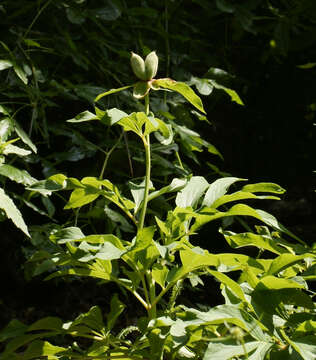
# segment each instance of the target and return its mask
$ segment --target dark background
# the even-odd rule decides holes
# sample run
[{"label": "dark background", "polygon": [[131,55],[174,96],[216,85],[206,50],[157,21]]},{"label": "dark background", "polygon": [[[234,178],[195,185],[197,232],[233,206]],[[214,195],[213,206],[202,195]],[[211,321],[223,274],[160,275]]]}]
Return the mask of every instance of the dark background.
[{"label": "dark background", "polygon": [[[84,125],[81,129],[65,124],[66,120],[87,109],[93,112],[93,100],[97,94],[108,89],[130,84],[135,80],[129,66],[130,50],[143,55],[155,49],[160,57],[159,77],[169,76],[180,81],[189,81],[192,76],[204,78],[211,67],[223,69],[233,76],[223,80],[225,85],[237,91],[245,105],[241,106],[231,101],[224,91],[214,90],[210,96],[201,96],[211,124],[196,120],[188,126],[218,148],[224,157],[224,161],[205,151],[199,154],[197,163],[189,157],[183,156],[188,168],[210,180],[219,176],[207,163],[215,165],[220,171],[255,182],[276,182],[287,190],[281,201],[266,203],[263,207],[272,213],[285,225],[309,244],[315,242],[315,161],[315,153],[316,67],[304,69],[297,66],[316,62],[316,3],[312,0],[272,1],[251,0],[242,2],[230,0],[138,1],[111,0],[85,1],[2,1],[0,7],[1,59],[11,59],[29,74],[29,81],[26,86],[11,69],[0,71],[0,102],[11,109],[20,125],[28,132],[40,151],[26,162],[14,158],[14,164],[26,169],[38,180],[61,171],[75,177],[97,176],[97,169],[101,168],[103,159],[94,147],[81,143],[76,131],[91,142],[102,147],[105,141],[111,141],[111,134],[105,134],[102,125]],[[97,291],[93,283],[81,280],[42,282],[44,275],[26,282],[24,263],[36,248],[46,246],[45,230],[30,243],[7,219],[1,225],[1,259],[0,328],[14,317],[29,322],[47,314],[69,318],[88,309],[90,304],[102,303],[112,288]],[[130,172],[123,144],[110,160],[111,180],[124,183]],[[46,225],[48,220],[16,200],[29,227]],[[213,228],[205,231],[202,241],[211,251],[225,249],[222,239]],[[132,99],[123,94],[105,105],[111,107],[130,108]],[[0,179],[10,196],[24,195],[24,190],[18,185]],[[55,220],[61,224],[67,223],[72,215],[56,211]],[[56,208],[62,209],[63,203],[59,198],[53,198]],[[213,241],[207,240],[211,233]],[[130,143],[133,152],[133,138]],[[136,174],[138,164],[134,163]]]}]

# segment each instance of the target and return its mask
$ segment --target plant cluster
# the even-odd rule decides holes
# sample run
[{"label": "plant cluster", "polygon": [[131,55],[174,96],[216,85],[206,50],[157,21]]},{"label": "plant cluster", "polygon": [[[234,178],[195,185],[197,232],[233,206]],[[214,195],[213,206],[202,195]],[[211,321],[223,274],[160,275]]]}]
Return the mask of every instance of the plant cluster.
[{"label": "plant cluster", "polygon": [[[315,330],[316,324],[314,293],[307,282],[315,278],[315,249],[307,245],[284,227],[271,214],[243,203],[246,200],[278,199],[285,190],[272,182],[238,185],[246,180],[234,177],[222,177],[210,183],[203,177],[188,173],[183,167],[179,153],[177,155],[181,176],[173,177],[168,184],[160,186],[165,175],[152,177],[152,150],[156,147],[175,147],[175,135],[181,126],[175,118],[166,112],[155,113],[151,111],[150,96],[160,90],[178,93],[186,99],[202,116],[206,114],[201,100],[188,84],[168,78],[155,79],[159,59],[152,51],[145,60],[132,53],[131,65],[138,79],[136,83],[107,91],[97,96],[95,103],[107,96],[133,88],[133,97],[145,102],[137,106],[142,110],[129,113],[117,108],[103,109],[95,104],[95,112],[85,111],[68,122],[79,124],[92,121],[102,123],[105,132],[108,127],[117,129],[118,139],[110,150],[114,151],[124,134],[129,133],[141,142],[144,155],[144,178],[128,182],[128,188],[119,186],[104,178],[104,170],[98,177],[90,176],[80,179],[59,173],[40,181],[28,179],[27,190],[44,198],[61,191],[72,191],[64,209],[72,209],[78,216],[81,208],[96,202],[118,225],[115,233],[87,234],[77,225],[56,227],[50,233],[51,251],[40,249],[29,258],[33,276],[49,271],[48,279],[64,276],[91,277],[99,281],[98,287],[113,281],[118,287],[120,294],[113,294],[107,312],[95,305],[72,321],[65,322],[57,317],[46,317],[28,325],[14,319],[0,333],[0,340],[7,343],[0,357],[5,360],[57,359],[199,359],[209,360],[220,359],[297,359],[312,360],[316,354]],[[222,226],[220,231],[231,248],[252,247],[259,249],[255,257],[236,252],[215,254],[199,246],[198,230],[206,224],[217,219],[239,219],[247,231],[238,234]],[[184,286],[195,288],[203,287],[205,277],[215,278],[226,303],[213,307],[206,304],[194,307],[185,306],[178,300]],[[133,323],[124,324],[122,314],[133,311],[129,296],[134,297],[144,309]],[[17,209],[3,207],[8,216],[28,235]],[[167,211],[151,206],[157,199],[168,204]],[[252,218],[260,223],[252,230],[242,217]],[[15,130],[27,145],[33,145],[17,126]],[[4,135],[4,154],[13,147]],[[186,141],[194,136],[187,131]],[[23,180],[29,176],[23,171]]]}]

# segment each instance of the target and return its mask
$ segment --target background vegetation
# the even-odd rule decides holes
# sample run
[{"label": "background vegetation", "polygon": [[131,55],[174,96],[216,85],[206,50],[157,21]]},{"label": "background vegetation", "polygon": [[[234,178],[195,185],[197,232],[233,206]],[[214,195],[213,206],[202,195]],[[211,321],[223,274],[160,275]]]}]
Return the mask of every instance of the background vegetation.
[{"label": "background vegetation", "polygon": [[[117,129],[105,131],[101,123],[70,124],[65,121],[88,109],[93,112],[93,101],[99,93],[136,81],[129,64],[131,50],[143,56],[155,49],[160,58],[159,77],[169,77],[190,83],[202,98],[207,114],[207,119],[196,113],[179,97],[164,99],[153,96],[153,111],[172,112],[185,126],[202,136],[194,139],[180,130],[177,134],[179,147],[153,148],[153,177],[194,173],[212,181],[226,174],[247,179],[251,182],[270,181],[279,184],[288,191],[279,202],[266,202],[263,206],[310,246],[315,240],[315,158],[314,154],[315,134],[313,126],[316,107],[316,2],[311,0],[250,0],[241,2],[232,0],[133,1],[115,0],[67,0],[1,1],[0,84],[0,110],[3,122],[0,128],[1,143],[20,137],[16,145],[33,153],[25,154],[18,150],[2,154],[8,158],[5,163],[22,172],[0,167],[1,187],[21,211],[32,236],[29,240],[3,213],[0,268],[6,282],[2,286],[0,328],[13,318],[29,322],[50,313],[67,319],[88,310],[91,304],[107,305],[110,290],[95,289],[94,282],[80,279],[42,283],[42,277],[32,278],[33,268],[24,264],[37,249],[47,249],[47,234],[54,228],[75,223],[90,232],[130,232],[129,227],[108,208],[106,216],[97,204],[81,211],[62,210],[66,200],[63,194],[52,198],[45,198],[24,189],[34,182],[61,172],[71,177],[98,176],[102,174],[124,188],[129,180],[143,176],[142,153],[136,139],[129,134],[116,143],[120,133]],[[225,251],[226,245],[216,226],[210,225],[201,232],[200,246],[215,252]],[[103,107],[140,110],[127,91],[103,101]],[[207,292],[196,293],[202,304],[215,305],[222,302],[217,286],[210,282]],[[214,80],[239,94],[244,106],[240,106],[232,94],[215,87]],[[179,150],[184,169],[180,168],[174,160]],[[156,202],[153,211],[167,205]]]}]

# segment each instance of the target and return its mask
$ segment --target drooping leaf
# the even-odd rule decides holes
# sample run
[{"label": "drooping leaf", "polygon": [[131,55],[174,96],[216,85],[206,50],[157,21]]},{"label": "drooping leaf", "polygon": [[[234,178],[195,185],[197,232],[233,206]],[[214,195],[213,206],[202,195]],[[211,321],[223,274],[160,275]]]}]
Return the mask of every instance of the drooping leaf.
[{"label": "drooping leaf", "polygon": [[4,164],[0,164],[0,175],[7,177],[11,180],[25,185],[31,185],[38,181],[30,175],[27,171],[23,170],[21,170],[11,165]]},{"label": "drooping leaf", "polygon": [[84,111],[75,116],[76,117],[68,120],[67,121],[67,122],[76,123],[84,122],[94,120],[99,120],[96,114],[94,114],[89,111]]},{"label": "drooping leaf", "polygon": [[14,71],[16,74],[25,85],[27,85],[28,81],[27,75],[26,74],[24,70],[18,65],[17,64],[13,64],[13,67]]},{"label": "drooping leaf", "polygon": [[123,118],[128,116],[128,114],[121,110],[116,108],[111,108],[113,109],[106,110],[103,116],[100,120],[111,126],[118,122],[119,121]]},{"label": "drooping leaf", "polygon": [[122,88],[112,89],[106,92],[100,94],[96,97],[94,101],[96,102],[100,100],[102,98],[111,94],[117,93],[118,92],[123,91],[127,89],[132,87],[134,85],[127,85],[129,86],[120,87]]},{"label": "drooping leaf", "polygon": [[299,68],[304,69],[310,69],[315,67],[316,65],[316,63],[307,63],[305,64],[296,66]]},{"label": "drooping leaf", "polygon": [[300,262],[305,258],[308,257],[308,254],[300,255],[296,255],[287,253],[279,256],[273,260],[267,273],[267,275],[275,275],[289,267],[294,265]]},{"label": "drooping leaf", "polygon": [[164,78],[166,79],[162,79],[154,80],[152,84],[158,89],[161,87],[173,91],[180,93],[183,97],[200,111],[205,114],[206,114],[205,110],[204,110],[202,101],[201,100],[190,87],[190,86],[185,83],[176,81],[168,78]]},{"label": "drooping leaf", "polygon": [[225,177],[227,178],[222,178],[215,181],[211,184],[210,185],[204,197],[202,204],[203,206],[212,207],[212,206],[216,200],[225,195],[227,191],[231,185],[238,181],[244,181],[247,179],[243,179],[234,177]]},{"label": "drooping leaf", "polygon": [[151,192],[149,195],[149,201],[163,194],[173,192],[177,192],[182,189],[184,188],[187,183],[187,179],[182,179],[174,178],[170,184],[156,191]]},{"label": "drooping leaf", "polygon": [[189,181],[183,189],[177,194],[176,201],[176,205],[181,208],[191,207],[195,207],[206,189],[209,185],[207,181],[203,177],[199,176],[193,176]]},{"label": "drooping leaf", "polygon": [[9,196],[5,194],[4,190],[0,188],[0,208],[3,209],[9,219],[11,219],[15,225],[17,227],[21,230],[29,237],[30,237],[30,235],[28,231],[28,229],[24,221],[21,213],[12,200]]},{"label": "drooping leaf", "polygon": [[223,284],[229,288],[241,301],[246,301],[246,299],[241,287],[240,286],[238,283],[233,280],[223,273],[216,271],[212,270],[208,270],[208,272],[212,275]]},{"label": "drooping leaf", "polygon": [[260,235],[249,232],[246,233],[236,234],[229,231],[222,231],[223,234],[226,240],[232,248],[237,248],[247,246],[254,246],[258,248],[270,251],[277,254],[285,253],[288,251],[282,247],[273,239],[267,236]]},{"label": "drooping leaf", "polygon": [[4,70],[13,66],[13,64],[10,60],[6,60],[2,59],[0,61],[0,71]]},{"label": "drooping leaf", "polygon": [[108,331],[112,330],[113,326],[114,326],[117,319],[124,310],[126,306],[120,301],[116,293],[112,298],[111,301],[111,308],[110,312],[107,316],[107,329]]},{"label": "drooping leaf", "polygon": [[61,244],[66,243],[70,241],[73,241],[84,238],[85,236],[79,227],[68,227],[58,230],[57,232],[53,232],[50,236],[50,240],[56,243],[60,243]]},{"label": "drooping leaf", "polygon": [[26,156],[32,153],[30,152],[32,151],[27,150],[11,144],[7,144],[3,150],[3,154],[7,155],[10,154],[14,154],[20,156]]},{"label": "drooping leaf", "polygon": [[14,127],[16,132],[22,141],[27,145],[28,145],[31,150],[35,153],[37,153],[37,148],[35,144],[34,144],[30,138],[23,129],[18,123],[17,121],[13,120],[14,123]]},{"label": "drooping leaf", "polygon": [[285,193],[286,190],[281,187],[277,184],[271,183],[258,183],[254,184],[248,184],[242,187],[244,188],[240,189],[245,192],[249,192],[253,193],[258,192],[264,192],[281,194]]},{"label": "drooping leaf", "polygon": [[150,86],[148,82],[142,81],[140,81],[136,83],[133,88],[133,96],[137,99],[141,99],[145,97],[149,92],[150,90]]}]

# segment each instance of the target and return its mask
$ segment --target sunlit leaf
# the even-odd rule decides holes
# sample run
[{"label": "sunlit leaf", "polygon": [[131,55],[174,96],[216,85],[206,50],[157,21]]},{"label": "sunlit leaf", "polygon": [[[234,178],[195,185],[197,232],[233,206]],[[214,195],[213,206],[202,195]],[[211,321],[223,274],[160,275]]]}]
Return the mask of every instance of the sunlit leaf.
[{"label": "sunlit leaf", "polygon": [[12,200],[8,195],[6,195],[4,191],[0,187],[0,207],[6,214],[8,218],[12,220],[16,227],[17,227],[21,230],[29,237],[30,237],[27,227],[24,221],[21,213]]},{"label": "sunlit leaf", "polygon": [[193,176],[189,181],[183,189],[177,194],[176,201],[176,205],[181,208],[185,208],[191,206],[191,207],[195,207],[203,194],[209,185],[205,178],[198,176]]},{"label": "sunlit leaf", "polygon": [[194,106],[200,111],[203,113],[206,113],[203,107],[203,104],[201,100],[190,87],[190,86],[182,82],[178,82],[174,80],[168,78],[155,80],[154,79],[153,84],[158,90],[159,88],[160,87],[174,91],[179,93],[184,97]]},{"label": "sunlit leaf", "polygon": [[100,100],[102,98],[111,94],[113,94],[127,89],[132,87],[134,85],[127,85],[129,86],[120,87],[122,88],[112,89],[106,92],[100,94],[96,97],[94,101],[96,102]]}]

